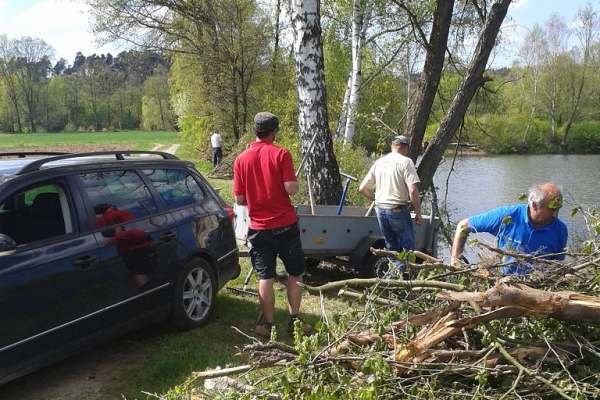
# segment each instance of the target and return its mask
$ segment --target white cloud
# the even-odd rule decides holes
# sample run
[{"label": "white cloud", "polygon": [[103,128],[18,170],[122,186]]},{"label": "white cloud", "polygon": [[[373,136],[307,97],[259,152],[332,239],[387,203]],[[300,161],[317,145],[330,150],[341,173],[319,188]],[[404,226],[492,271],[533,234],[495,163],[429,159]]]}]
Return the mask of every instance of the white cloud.
[{"label": "white cloud", "polygon": [[88,15],[89,6],[78,0],[42,0],[26,8],[19,10],[12,10],[7,0],[0,0],[0,33],[4,33],[11,39],[26,36],[42,39],[55,49],[55,59],[65,58],[69,64],[74,60],[76,53],[80,50],[86,57],[94,53],[100,54],[109,52],[114,55],[119,54],[115,46],[107,46],[99,47],[95,45],[93,36],[90,30]]}]

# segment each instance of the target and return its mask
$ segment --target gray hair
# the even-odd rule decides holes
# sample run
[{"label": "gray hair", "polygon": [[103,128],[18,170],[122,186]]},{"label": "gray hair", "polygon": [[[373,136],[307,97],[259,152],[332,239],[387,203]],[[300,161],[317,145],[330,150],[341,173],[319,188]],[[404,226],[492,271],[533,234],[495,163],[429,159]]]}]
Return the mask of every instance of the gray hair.
[{"label": "gray hair", "polygon": [[[535,184],[529,188],[528,201],[529,204],[534,204],[537,210],[545,205],[545,201],[548,195],[555,191],[550,191],[546,189],[549,183],[545,183],[543,184]],[[556,196],[562,199],[562,192],[561,188],[556,185],[552,184],[556,189]]]}]

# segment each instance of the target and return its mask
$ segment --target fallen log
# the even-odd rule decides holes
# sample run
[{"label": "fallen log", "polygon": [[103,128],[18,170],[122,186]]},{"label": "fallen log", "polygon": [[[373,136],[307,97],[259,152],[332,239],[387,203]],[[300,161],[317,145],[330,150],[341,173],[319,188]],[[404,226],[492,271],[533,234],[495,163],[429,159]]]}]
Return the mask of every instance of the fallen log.
[{"label": "fallen log", "polygon": [[[426,351],[418,362],[420,363],[441,362],[452,363],[459,362],[473,364],[480,360],[485,368],[495,368],[501,365],[506,365],[509,363],[502,354],[496,353],[490,353],[490,347],[479,350],[430,350]],[[549,351],[547,347],[534,347],[528,347],[512,348],[507,350],[508,354],[522,364],[532,366],[543,364],[559,365],[568,362],[568,354],[562,350],[556,348],[554,352]]]},{"label": "fallen log", "polygon": [[420,326],[433,323],[437,320],[451,312],[458,310],[460,306],[460,302],[450,302],[450,304],[441,310],[437,311],[432,311],[416,315],[411,317],[406,320],[394,322],[391,323],[391,328],[396,330],[403,329],[408,324],[415,326]]},{"label": "fallen log", "polygon": [[331,282],[318,286],[312,286],[302,283],[297,284],[311,294],[318,294],[349,287],[354,289],[369,288],[376,286],[387,289],[402,289],[425,288],[435,288],[456,291],[460,291],[465,290],[465,286],[448,282],[436,281],[415,280],[409,281],[388,279],[372,278],[365,279],[361,278],[350,279]]},{"label": "fallen log", "polygon": [[568,291],[556,292],[550,292],[532,288],[523,284],[501,282],[485,292],[442,292],[436,295],[437,299],[459,301],[463,302],[470,301],[474,302],[485,308],[504,307],[502,317],[522,316],[523,315],[557,319],[563,321],[591,325],[600,325],[600,297],[590,296]]},{"label": "fallen log", "polygon": [[396,361],[403,362],[411,360],[420,355],[428,349],[461,332],[461,328],[451,327],[448,323],[457,319],[457,312],[453,311],[439,319],[431,326],[421,330],[417,335],[416,339],[406,344],[398,343],[394,335],[384,335],[383,340],[393,347],[396,351],[392,358]]}]

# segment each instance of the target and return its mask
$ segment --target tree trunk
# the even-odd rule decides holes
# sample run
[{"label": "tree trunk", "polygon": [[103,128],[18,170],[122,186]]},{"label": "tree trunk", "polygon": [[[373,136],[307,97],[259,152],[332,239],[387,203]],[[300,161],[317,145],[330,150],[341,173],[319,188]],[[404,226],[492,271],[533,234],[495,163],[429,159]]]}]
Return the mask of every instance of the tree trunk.
[{"label": "tree trunk", "polygon": [[[484,85],[489,79],[483,76],[490,54],[495,42],[498,32],[505,17],[511,0],[497,0],[493,5],[479,40],[472,59],[466,72],[465,77],[447,112],[426,151],[417,171],[421,181],[421,190],[425,190],[433,185],[433,177],[447,147],[462,121],[472,99],[478,88]],[[411,146],[415,144],[413,140]]]},{"label": "tree trunk", "polygon": [[[340,201],[341,191],[341,181],[339,168],[333,149],[333,142],[329,128],[327,109],[324,66],[320,19],[320,0],[292,0],[292,24],[294,32],[294,51],[296,79],[298,93],[299,129],[303,158],[306,154],[305,169],[310,176],[313,186],[314,199],[317,204],[335,204]],[[309,149],[313,136],[317,136],[313,146]]]},{"label": "tree trunk", "polygon": [[[592,9],[590,4],[586,3],[585,9],[578,11],[578,16],[582,23],[576,30],[576,34],[582,46],[583,57],[582,61],[581,74],[578,78],[574,102],[565,125],[564,133],[561,142],[561,147],[564,148],[572,125],[580,113],[580,105],[583,95],[585,85],[587,81],[587,72],[590,62],[592,46],[594,39],[598,34],[600,29],[598,17]],[[576,62],[573,62],[571,66],[574,72],[577,71]]]},{"label": "tree trunk", "polygon": [[347,111],[349,107],[350,96],[352,79],[352,75],[351,72],[348,76],[346,88],[343,99],[337,126],[335,130],[335,134],[334,139],[337,141],[341,140],[345,135],[346,122],[347,116]]},{"label": "tree trunk", "polygon": [[362,51],[365,39],[365,29],[368,24],[368,3],[365,5],[361,0],[354,0],[353,5],[352,32],[352,71],[348,106],[346,114],[346,120],[344,136],[344,144],[351,143],[355,132],[356,118],[361,95],[360,91],[362,82]]},{"label": "tree trunk", "polygon": [[[454,5],[454,0],[437,0],[433,18],[433,25],[429,43],[425,44],[427,49],[424,67],[419,79],[413,101],[408,109],[405,127],[405,134],[411,138],[411,147],[410,151],[411,157],[415,163],[417,158],[426,129],[430,113],[441,78]],[[422,189],[427,189],[427,186],[422,186]]]},{"label": "tree trunk", "polygon": [[[276,5],[275,13],[274,34],[274,48],[272,60],[272,66],[273,76],[276,76],[278,62],[279,60],[280,47],[279,43],[280,39],[280,28],[281,6],[281,0],[277,0]],[[275,80],[273,80],[272,84],[275,85]],[[274,87],[271,89],[276,90],[276,88]]]},{"label": "tree trunk", "polygon": [[525,131],[521,141],[521,149],[525,149],[526,145],[526,141],[531,128],[532,123],[537,109],[537,104],[538,82],[538,77],[536,72],[533,73],[537,75],[535,75],[534,80],[534,86],[532,104],[530,110],[530,114],[527,123]]},{"label": "tree trunk", "polygon": [[576,292],[552,292],[535,289],[519,283],[504,284],[500,283],[485,292],[463,292],[459,293],[443,292],[437,295],[438,299],[453,301],[472,301],[478,303],[481,307],[494,309],[488,316],[482,313],[480,321],[477,317],[467,318],[462,322],[458,322],[452,326],[466,327],[500,317],[504,318],[520,316],[535,316],[545,318],[554,318],[562,321],[590,325],[598,325],[600,318],[600,298],[581,294]]},{"label": "tree trunk", "polygon": [[557,115],[556,104],[556,95],[554,90],[553,93],[553,97],[550,102],[550,106],[551,128],[551,133],[552,131],[551,142],[552,144],[556,144],[557,140],[557,118],[556,113]]}]

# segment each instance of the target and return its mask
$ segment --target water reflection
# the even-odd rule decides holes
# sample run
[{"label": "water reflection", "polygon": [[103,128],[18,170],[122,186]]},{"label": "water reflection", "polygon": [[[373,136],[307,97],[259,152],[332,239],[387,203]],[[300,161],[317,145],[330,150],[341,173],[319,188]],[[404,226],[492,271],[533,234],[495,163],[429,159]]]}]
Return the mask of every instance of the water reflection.
[{"label": "water reflection", "polygon": [[[569,246],[574,238],[587,236],[582,215],[571,216],[571,211],[577,204],[586,208],[600,205],[600,199],[597,193],[598,182],[600,177],[600,155],[507,155],[503,156],[491,155],[487,156],[462,156],[453,161],[451,158],[444,159],[437,171],[434,179],[441,207],[445,206],[451,214],[453,224],[471,215],[481,213],[498,206],[516,203],[520,203],[519,197],[526,193],[532,184],[545,181],[552,181],[563,187],[564,205],[559,216],[569,227]],[[440,257],[449,259],[447,249],[440,249]]]}]

